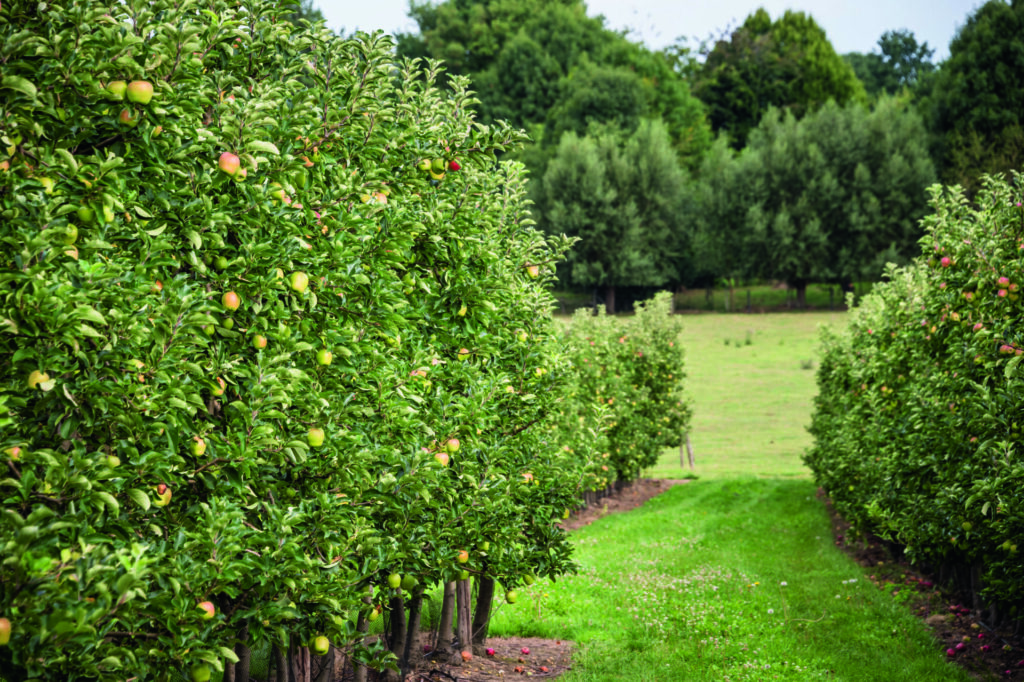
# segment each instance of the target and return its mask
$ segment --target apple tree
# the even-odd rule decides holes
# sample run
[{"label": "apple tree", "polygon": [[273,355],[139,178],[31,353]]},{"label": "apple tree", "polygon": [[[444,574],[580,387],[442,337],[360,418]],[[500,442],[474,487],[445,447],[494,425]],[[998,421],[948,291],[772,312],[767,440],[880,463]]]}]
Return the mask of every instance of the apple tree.
[{"label": "apple tree", "polygon": [[[442,94],[435,86],[437,64],[396,63],[386,37],[340,40],[321,27],[297,27],[287,20],[288,6],[258,1],[37,3],[15,0],[1,10],[0,237],[0,326],[2,483],[0,613],[12,622],[11,646],[0,648],[0,674],[8,680],[161,678],[185,670],[200,682],[225,665],[243,665],[252,643],[271,641],[282,676],[309,679],[311,646],[352,644],[363,636],[358,626],[400,600],[457,573],[459,552],[475,547],[471,571],[503,585],[572,568],[566,541],[551,523],[578,493],[594,452],[582,448],[561,449],[550,437],[554,409],[566,397],[568,365],[550,318],[551,300],[543,285],[569,244],[533,231],[525,215],[522,168],[496,162],[496,154],[519,145],[524,136],[504,125],[475,125],[464,79]],[[355,649],[355,658],[379,669],[407,656],[393,640]],[[404,591],[390,586],[393,574],[406,579]]]}]

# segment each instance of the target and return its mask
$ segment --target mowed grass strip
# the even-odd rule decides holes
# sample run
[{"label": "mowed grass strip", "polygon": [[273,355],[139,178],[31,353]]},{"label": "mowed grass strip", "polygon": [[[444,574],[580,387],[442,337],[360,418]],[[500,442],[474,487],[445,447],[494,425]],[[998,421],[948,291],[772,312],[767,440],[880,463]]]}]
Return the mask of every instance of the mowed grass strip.
[{"label": "mowed grass strip", "polygon": [[573,534],[581,573],[552,583],[546,580],[520,591],[519,604],[500,606],[492,623],[491,634],[571,639],[581,646],[574,671],[564,678],[568,682],[599,680],[866,680],[905,681],[971,679],[947,660],[924,626],[886,593],[873,586],[860,569],[834,546],[827,516],[810,480],[751,478],[702,480],[675,487],[631,513],[609,516]]},{"label": "mowed grass strip", "polygon": [[[820,325],[845,325],[846,313],[814,313],[744,314],[686,315],[682,341],[686,350],[687,383],[694,411],[690,437],[696,453],[696,474],[702,478],[754,475],[762,476],[810,477],[800,458],[812,440],[807,430],[816,393],[815,371],[819,363],[818,329]],[[656,478],[682,478],[692,472],[681,467],[678,449],[665,450],[658,464],[644,474]]]}]

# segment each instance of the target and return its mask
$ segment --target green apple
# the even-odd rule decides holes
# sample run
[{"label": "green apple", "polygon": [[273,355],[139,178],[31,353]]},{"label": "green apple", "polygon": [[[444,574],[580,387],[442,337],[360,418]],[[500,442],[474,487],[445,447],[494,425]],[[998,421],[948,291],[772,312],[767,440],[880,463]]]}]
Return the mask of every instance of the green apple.
[{"label": "green apple", "polygon": [[309,447],[318,448],[323,445],[325,438],[325,432],[320,427],[314,427],[308,430],[307,440]]},{"label": "green apple", "polygon": [[145,81],[133,81],[127,85],[126,92],[128,100],[134,103],[145,105],[151,101],[154,91],[152,83]]},{"label": "green apple", "polygon": [[127,87],[127,83],[122,80],[116,80],[108,83],[106,89],[109,99],[116,101],[122,101],[124,100]]},{"label": "green apple", "polygon": [[304,293],[308,287],[309,281],[308,277],[305,272],[298,271],[292,273],[290,277],[289,284],[292,289],[298,293]]},{"label": "green apple", "polygon": [[490,544],[489,541],[484,541],[480,543],[479,544],[479,549],[484,552],[488,552],[490,548]]},{"label": "green apple", "polygon": [[226,257],[221,255],[222,256],[217,256],[214,262],[214,267],[218,270],[223,270],[227,269],[229,265],[229,261]]},{"label": "green apple", "polygon": [[41,384],[45,384],[51,380],[47,373],[37,370],[33,370],[28,377],[27,384],[30,389],[42,388]]},{"label": "green apple", "polygon": [[508,603],[512,604],[516,603],[518,596],[517,592],[514,590],[507,591],[505,596]]},{"label": "green apple", "polygon": [[333,355],[331,351],[325,349],[321,349],[317,351],[316,357],[317,363],[323,366],[330,365],[333,359]]},{"label": "green apple", "polygon": [[197,457],[202,456],[205,452],[207,447],[204,439],[199,436],[194,436],[190,447],[192,455]]},{"label": "green apple", "polygon": [[95,211],[88,206],[82,205],[77,208],[76,213],[77,216],[80,221],[85,224],[91,224],[95,219]]},{"label": "green apple", "polygon": [[523,581],[526,585],[530,585],[534,584],[535,580],[535,577],[531,574],[527,574],[523,576]]},{"label": "green apple", "polygon": [[406,574],[402,579],[400,584],[402,589],[406,591],[411,591],[415,588],[418,583],[417,579],[414,576]]},{"label": "green apple", "polygon": [[459,440],[456,438],[451,438],[446,442],[445,448],[449,454],[454,454],[459,450],[461,445]]},{"label": "green apple", "polygon": [[468,580],[470,577],[468,570],[463,570],[459,572],[458,576],[458,580]]},{"label": "green apple", "polygon": [[193,682],[208,682],[211,678],[211,670],[210,666],[204,663],[195,665],[191,667],[191,678]]},{"label": "green apple", "polygon": [[121,462],[120,458],[115,455],[109,455],[104,459],[107,466],[111,468],[115,468],[119,466]]},{"label": "green apple", "polygon": [[69,224],[65,232],[64,236],[63,241],[65,245],[72,245],[77,241],[78,237],[78,229],[74,224]]},{"label": "green apple", "polygon": [[315,638],[313,642],[313,651],[318,655],[322,656],[328,653],[330,647],[330,643],[327,637],[323,635],[320,635]]},{"label": "green apple", "polygon": [[266,337],[262,335],[256,335],[253,339],[253,347],[257,349],[264,349],[267,347],[268,341]]},{"label": "green apple", "polygon": [[457,314],[459,315],[457,316],[463,317],[467,314],[468,310],[467,306],[466,305],[462,305],[459,310]]},{"label": "green apple", "polygon": [[397,589],[401,586],[402,580],[402,576],[397,573],[393,573],[388,576],[387,580],[389,587],[393,589]]}]

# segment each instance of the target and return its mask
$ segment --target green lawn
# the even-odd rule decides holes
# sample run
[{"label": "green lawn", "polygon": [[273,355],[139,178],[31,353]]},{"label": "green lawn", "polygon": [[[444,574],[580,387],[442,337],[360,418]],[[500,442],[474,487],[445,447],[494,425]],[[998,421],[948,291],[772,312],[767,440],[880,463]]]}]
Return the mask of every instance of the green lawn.
[{"label": "green lawn", "polygon": [[[814,312],[759,315],[704,314],[687,316],[682,340],[687,350],[686,365],[694,413],[691,441],[696,455],[696,472],[699,477],[749,475],[795,477],[809,476],[799,457],[811,443],[808,427],[816,388],[815,371],[818,365],[818,326],[845,324],[845,313]],[[689,472],[679,467],[679,450],[666,450],[657,466],[647,472],[650,477],[677,478]]]},{"label": "green lawn", "polygon": [[[605,680],[857,680],[872,681],[969,680],[967,675],[948,661],[927,630],[909,611],[867,580],[862,569],[834,546],[826,513],[799,455],[811,443],[807,430],[815,389],[818,324],[845,324],[843,313],[797,313],[769,315],[701,315],[688,318],[684,335],[695,416],[691,436],[697,452],[697,481],[677,486],[630,513],[606,517],[573,534],[580,574],[522,589],[519,604],[499,607],[491,633],[571,639],[581,646],[566,682]],[[670,451],[648,475],[683,478],[678,451]]]}]

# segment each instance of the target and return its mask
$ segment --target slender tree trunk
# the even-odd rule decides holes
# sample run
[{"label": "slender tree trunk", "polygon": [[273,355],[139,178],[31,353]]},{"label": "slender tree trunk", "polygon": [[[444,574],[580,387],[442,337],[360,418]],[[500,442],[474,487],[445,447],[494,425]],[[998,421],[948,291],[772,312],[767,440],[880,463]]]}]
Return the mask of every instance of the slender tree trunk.
[{"label": "slender tree trunk", "polygon": [[443,598],[437,637],[433,643],[437,660],[445,660],[450,657],[454,650],[453,643],[453,628],[455,605],[455,582],[449,582],[444,585]]},{"label": "slender tree trunk", "polygon": [[605,290],[605,303],[606,311],[609,315],[615,313],[615,285],[606,285]]},{"label": "slender tree trunk", "polygon": [[[396,594],[391,597],[389,604],[390,628],[390,650],[398,658],[401,665],[406,643],[405,612],[405,605],[401,590],[396,590]],[[403,675],[389,669],[384,678],[390,682],[400,680]]]},{"label": "slender tree trunk", "polygon": [[[363,665],[359,663],[353,662],[354,682],[367,682],[368,669]],[[361,611],[357,617],[356,630],[364,635],[364,640],[370,626],[364,611]],[[363,603],[369,606],[373,604],[370,595],[363,597]]]},{"label": "slender tree trunk", "polygon": [[239,663],[230,663],[225,666],[224,682],[249,682],[251,652],[248,646],[248,628],[246,623],[242,628],[239,634],[240,641],[234,646],[234,652],[239,659]]},{"label": "slender tree trunk", "polygon": [[336,661],[337,651],[335,647],[331,646],[327,654],[317,657],[317,662],[319,667],[319,671],[313,682],[333,682]]},{"label": "slender tree trunk", "polygon": [[797,309],[804,309],[806,306],[806,283],[802,282],[797,284],[796,296],[797,294]]},{"label": "slender tree trunk", "polygon": [[453,664],[458,665],[462,664],[461,651],[471,651],[472,643],[471,604],[471,587],[469,579],[457,581],[456,588],[457,630],[458,647],[451,660]]},{"label": "slender tree trunk", "polygon": [[493,578],[487,577],[481,577],[478,581],[479,587],[472,626],[472,643],[474,653],[479,649],[481,654],[487,639],[488,628],[495,585]]},{"label": "slender tree trunk", "polygon": [[417,586],[410,601],[409,614],[404,651],[402,659],[402,667],[403,675],[407,675],[415,666],[422,656],[422,648],[417,647],[421,618],[423,598],[423,587]]},{"label": "slender tree trunk", "polygon": [[294,637],[292,637],[289,646],[289,660],[291,671],[291,677],[290,682],[312,682],[311,675],[311,657],[309,648],[297,644]]},{"label": "slender tree trunk", "polygon": [[275,682],[292,682],[290,679],[290,670],[288,664],[287,650],[278,644],[273,644],[273,656],[275,664]]}]

